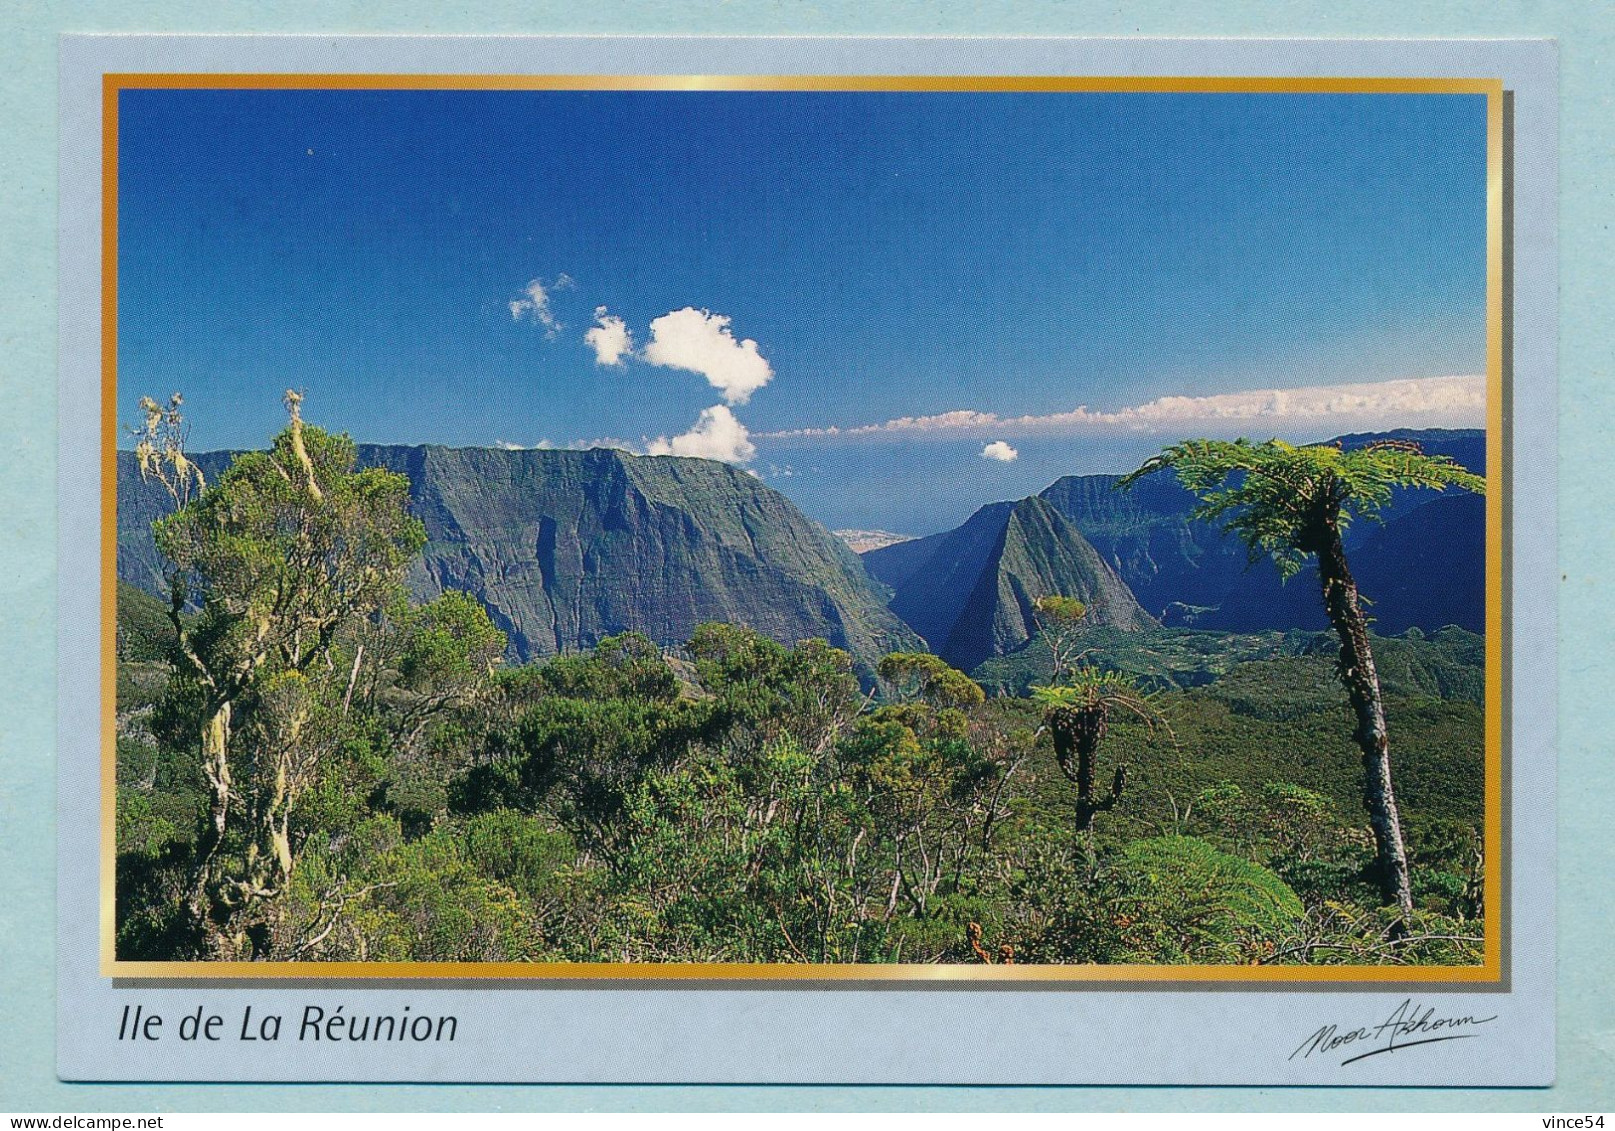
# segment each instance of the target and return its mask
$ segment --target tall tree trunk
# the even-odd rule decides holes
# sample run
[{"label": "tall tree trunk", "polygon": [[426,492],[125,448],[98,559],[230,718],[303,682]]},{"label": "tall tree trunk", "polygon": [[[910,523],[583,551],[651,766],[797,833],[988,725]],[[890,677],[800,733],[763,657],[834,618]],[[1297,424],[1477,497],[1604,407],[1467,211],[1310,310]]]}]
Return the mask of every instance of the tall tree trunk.
[{"label": "tall tree trunk", "polygon": [[200,934],[205,949],[216,958],[220,943],[218,926],[213,915],[214,860],[225,835],[232,782],[228,754],[232,713],[231,704],[227,701],[218,706],[203,724],[200,739],[203,774],[208,786],[209,812],[199,832],[188,909],[195,928]]},{"label": "tall tree trunk", "polygon": [[1058,764],[1063,772],[1077,787],[1074,826],[1079,837],[1092,838],[1094,816],[1113,807],[1120,798],[1121,786],[1117,784],[1111,797],[1102,800],[1095,798],[1096,752],[1107,731],[1108,711],[1103,704],[1085,707],[1060,707],[1049,716],[1049,725]]},{"label": "tall tree trunk", "polygon": [[[1094,757],[1098,742],[1098,737],[1091,728],[1086,728],[1077,735],[1076,748],[1077,780],[1077,800],[1075,816],[1076,831],[1079,835],[1091,838],[1095,814],[1099,811],[1094,800],[1093,791],[1095,774]],[[1104,726],[1100,723],[1101,733]]]},{"label": "tall tree trunk", "polygon": [[1337,521],[1327,522],[1317,554],[1323,599],[1328,617],[1340,640],[1339,675],[1357,719],[1355,739],[1362,752],[1364,772],[1364,802],[1376,843],[1378,878],[1385,903],[1395,904],[1406,917],[1412,910],[1408,862],[1392,783],[1387,729],[1380,686],[1370,645],[1367,623],[1361,610],[1357,587],[1350,572]]}]

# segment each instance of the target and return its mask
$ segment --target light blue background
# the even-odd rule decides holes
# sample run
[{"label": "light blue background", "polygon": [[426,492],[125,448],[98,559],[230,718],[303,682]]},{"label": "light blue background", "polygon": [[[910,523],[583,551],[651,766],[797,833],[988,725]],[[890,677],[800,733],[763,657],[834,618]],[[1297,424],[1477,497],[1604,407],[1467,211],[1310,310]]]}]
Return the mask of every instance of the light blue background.
[{"label": "light blue background", "polygon": [[[1408,20],[1395,4],[1334,5],[1324,17],[1262,4],[1203,6],[1191,14],[1130,19],[1090,4],[944,5],[786,5],[732,1],[721,6],[600,4],[585,17],[544,2],[471,7],[400,2],[384,20],[306,4],[260,5],[248,21],[193,2],[150,5],[140,17],[117,17],[85,3],[16,13],[0,43],[0,179],[6,198],[0,281],[0,376],[7,408],[0,436],[0,508],[14,534],[0,553],[0,834],[0,1109],[51,1111],[184,1109],[637,1107],[642,1108],[1102,1108],[1493,1108],[1559,1111],[1610,1106],[1615,1050],[1607,881],[1615,872],[1601,821],[1612,775],[1600,738],[1612,720],[1574,705],[1607,702],[1608,666],[1596,649],[1612,627],[1607,611],[1591,607],[1605,584],[1608,522],[1593,501],[1609,468],[1601,449],[1610,345],[1598,314],[1608,247],[1611,146],[1593,133],[1609,119],[1611,87],[1597,66],[1609,56],[1608,10],[1592,5],[1451,6],[1440,19]],[[1564,574],[1561,740],[1561,1081],[1553,1092],[1355,1092],[1060,1089],[459,1088],[66,1087],[53,1079],[53,777],[54,653],[55,34],[63,30],[749,33],[1315,35],[1552,35],[1561,38],[1564,112],[1563,153],[1562,559]]]},{"label": "light blue background", "polygon": [[[110,1020],[131,1004],[177,1016],[195,1007],[194,989],[116,986],[96,975],[97,791],[98,568],[91,546],[99,529],[99,243],[101,73],[221,73],[249,64],[258,71],[722,74],[741,73],[1497,75],[1514,94],[1515,395],[1508,460],[1515,520],[1509,800],[1508,992],[1486,999],[1500,1026],[1487,1041],[1351,1067],[1352,1085],[1539,1085],[1554,1079],[1553,854],[1553,670],[1555,578],[1553,466],[1517,454],[1553,449],[1557,87],[1551,40],[1253,40],[1056,38],[157,36],[109,35],[64,38],[60,58],[59,240],[58,575],[58,1074],[70,1080],[678,1081],[1132,1083],[1319,1084],[1343,1078],[1293,1054],[1289,1033],[1306,1032],[1343,1011],[1384,1016],[1401,994],[1263,990],[1249,993],[997,990],[989,995],[909,989],[785,992],[551,989],[530,993],[446,985],[431,990],[431,1006],[464,1016],[468,1027],[450,1056],[376,1046],[347,1048],[336,1060],[301,1042],[275,1041],[244,1056],[234,1044],[119,1044]],[[214,1008],[299,1009],[312,990],[209,989]],[[349,1010],[395,1011],[413,992],[370,985],[339,990]]]}]

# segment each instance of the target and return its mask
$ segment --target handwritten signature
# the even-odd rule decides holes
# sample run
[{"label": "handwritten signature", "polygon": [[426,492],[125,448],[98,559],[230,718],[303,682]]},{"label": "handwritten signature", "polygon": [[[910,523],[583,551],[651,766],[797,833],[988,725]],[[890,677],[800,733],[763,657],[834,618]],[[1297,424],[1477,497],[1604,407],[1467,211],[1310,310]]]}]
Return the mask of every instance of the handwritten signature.
[{"label": "handwritten signature", "polygon": [[1497,1015],[1477,1018],[1471,1015],[1437,1017],[1435,1007],[1422,1008],[1410,998],[1402,1002],[1386,1019],[1378,1024],[1344,1030],[1334,1024],[1324,1026],[1306,1038],[1290,1055],[1290,1060],[1349,1050],[1351,1054],[1339,1063],[1343,1066],[1374,1056],[1441,1042],[1470,1039],[1481,1034],[1458,1031],[1496,1021]]}]

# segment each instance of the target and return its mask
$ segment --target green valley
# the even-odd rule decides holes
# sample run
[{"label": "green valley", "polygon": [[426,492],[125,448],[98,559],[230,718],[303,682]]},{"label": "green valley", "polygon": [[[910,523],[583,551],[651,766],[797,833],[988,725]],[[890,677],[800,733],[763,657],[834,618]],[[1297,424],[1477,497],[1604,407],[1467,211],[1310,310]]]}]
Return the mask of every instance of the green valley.
[{"label": "green valley", "polygon": [[[862,559],[758,480],[711,461],[620,453],[367,447],[294,421],[269,452],[197,457],[207,487],[186,502],[163,491],[176,464],[120,467],[117,729],[117,955],[142,960],[867,963],[1474,964],[1485,934],[1483,638],[1454,625],[1373,635],[1412,878],[1411,908],[1385,904],[1364,809],[1363,771],[1333,634],[1301,626],[1236,631],[1161,625],[1135,601],[1116,533],[1130,502],[1088,530],[1045,496],[984,508],[959,530],[870,550]],[[1086,512],[1110,503],[1084,484]]]}]

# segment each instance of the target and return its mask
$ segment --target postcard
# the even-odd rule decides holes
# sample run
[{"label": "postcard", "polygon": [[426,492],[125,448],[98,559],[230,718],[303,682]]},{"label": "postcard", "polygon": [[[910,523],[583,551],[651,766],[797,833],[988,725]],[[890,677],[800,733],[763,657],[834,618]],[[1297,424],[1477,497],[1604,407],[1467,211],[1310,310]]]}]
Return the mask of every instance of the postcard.
[{"label": "postcard", "polygon": [[1544,43],[71,37],[62,42],[62,690],[59,1070],[66,1079],[1543,1085],[1553,1069],[1553,470],[1554,370],[1554,55]]}]

